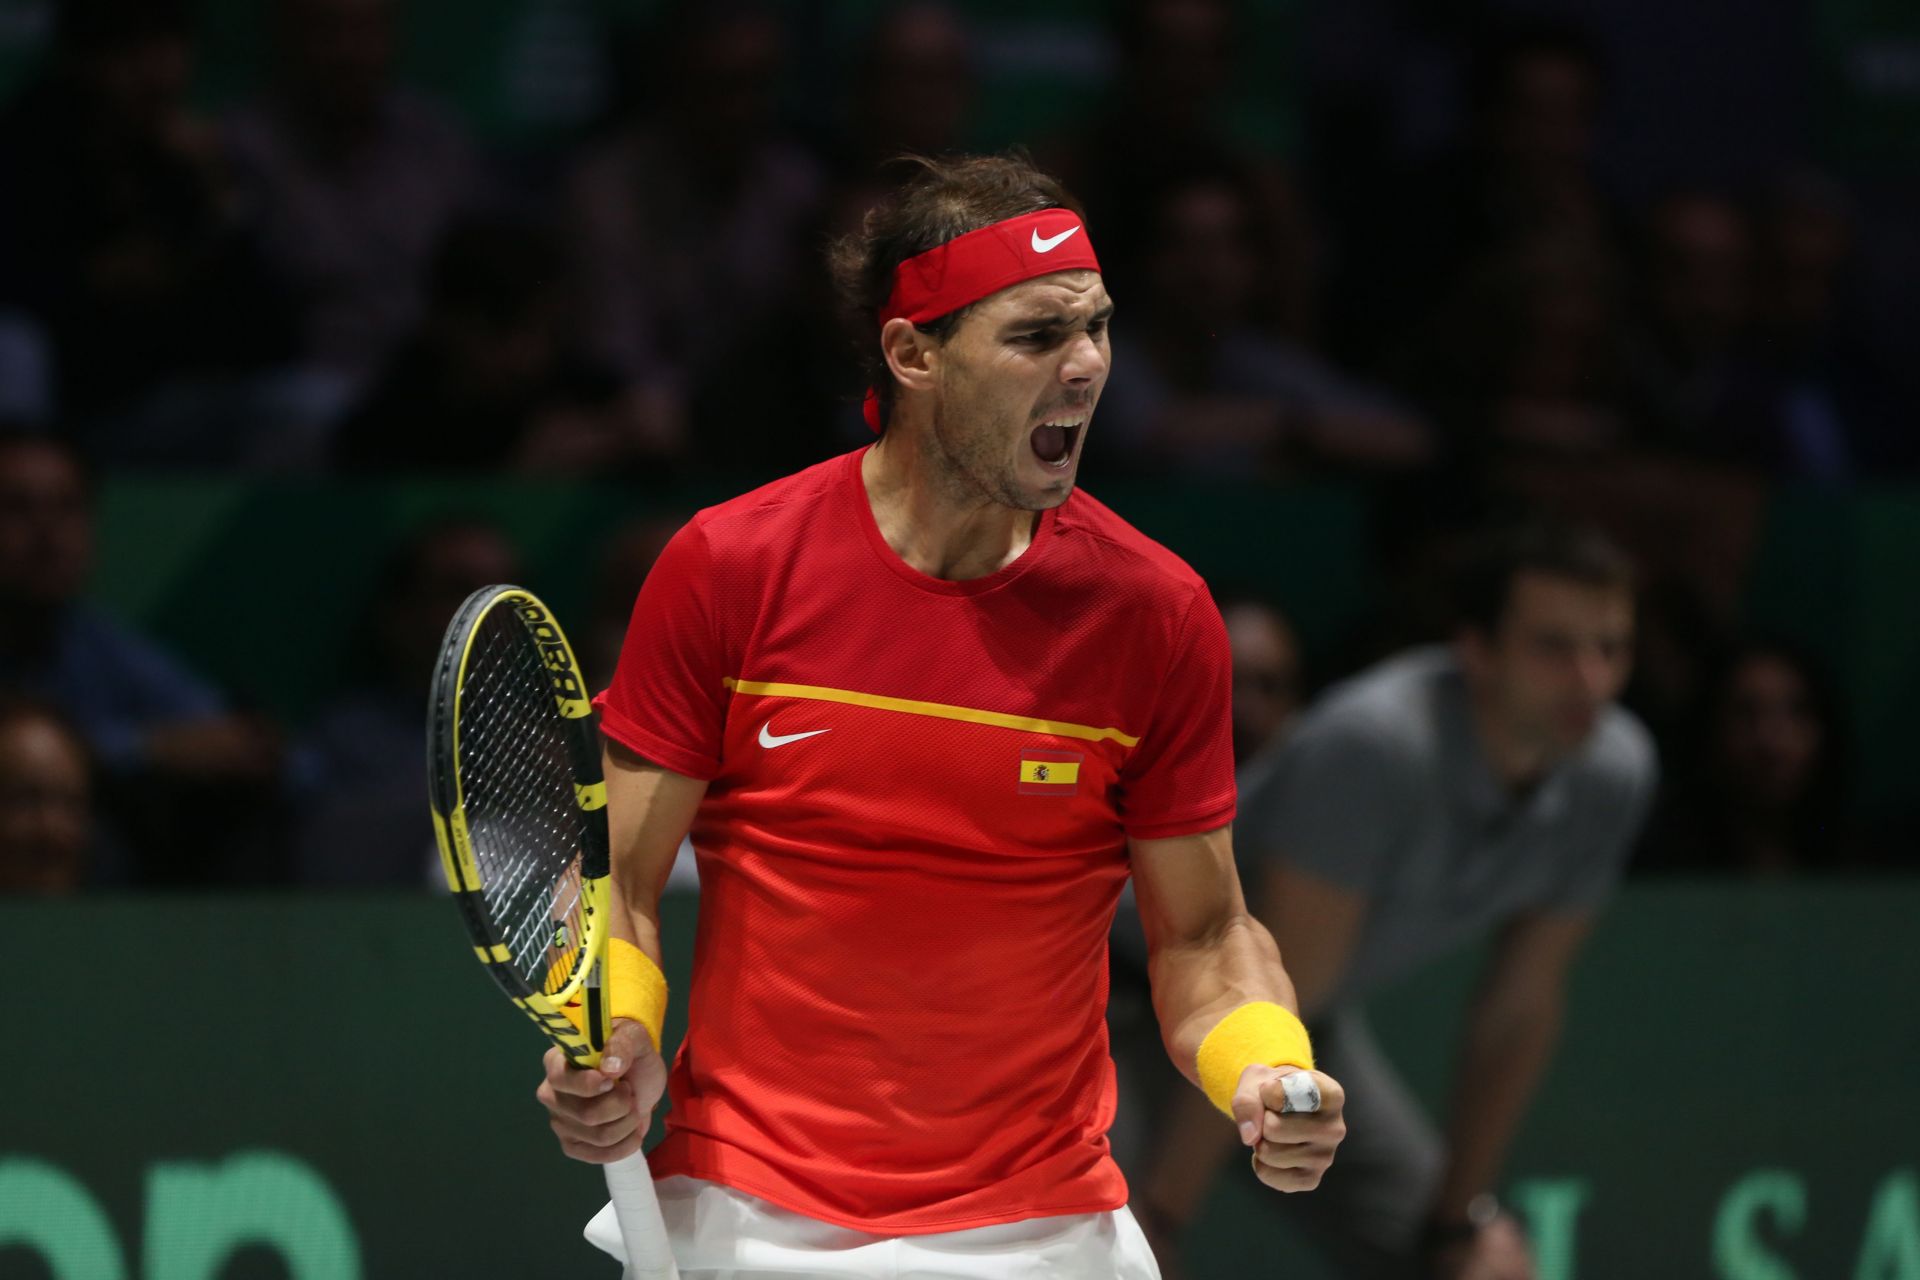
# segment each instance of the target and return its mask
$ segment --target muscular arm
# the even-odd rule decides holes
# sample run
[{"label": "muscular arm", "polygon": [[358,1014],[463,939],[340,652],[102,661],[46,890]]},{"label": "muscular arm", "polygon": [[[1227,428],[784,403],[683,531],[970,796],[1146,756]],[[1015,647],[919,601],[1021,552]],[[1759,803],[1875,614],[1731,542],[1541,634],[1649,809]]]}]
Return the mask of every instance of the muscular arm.
[{"label": "muscular arm", "polygon": [[613,935],[631,940],[658,964],[662,959],[659,931],[659,900],[680,845],[689,830],[707,784],[656,766],[624,746],[608,738],[603,757],[607,787],[613,897]]},{"label": "muscular arm", "polygon": [[[1306,872],[1278,865],[1258,887],[1258,916],[1284,955],[1284,978],[1291,983],[1302,1017],[1316,1015],[1339,982],[1366,911],[1365,897]],[[1217,1124],[1217,1114],[1205,1096],[1185,1091],[1168,1103],[1170,1110],[1140,1183],[1139,1208],[1162,1230],[1174,1230],[1192,1220],[1211,1185],[1213,1175],[1233,1146],[1231,1127]]]},{"label": "muscular arm", "polygon": [[1449,1108],[1449,1164],[1432,1214],[1442,1221],[1464,1220],[1469,1201],[1494,1186],[1513,1135],[1525,1113],[1557,1043],[1562,1023],[1566,978],[1572,960],[1592,928],[1587,913],[1539,913],[1518,917],[1502,931],[1469,1012]]},{"label": "muscular arm", "polygon": [[[1264,1000],[1295,1010],[1297,998],[1270,933],[1246,911],[1232,854],[1230,831],[1224,828],[1196,836],[1133,842],[1132,851],[1137,900],[1147,942],[1154,1003],[1164,1042],[1176,1066],[1195,1084],[1200,1083],[1197,1059],[1201,1043],[1222,1018],[1244,1003]],[[1317,1114],[1282,1114],[1281,1078],[1295,1068],[1249,1065],[1242,1073],[1231,1105],[1244,1142],[1253,1145],[1255,1175],[1268,1186],[1281,1191],[1310,1190],[1319,1183],[1344,1133],[1344,1093],[1336,1080],[1315,1072],[1323,1101]]]},{"label": "muscular arm", "polygon": [[1138,908],[1147,942],[1153,1001],[1164,1043],[1176,1066],[1198,1084],[1196,1060],[1201,1040],[1228,1012],[1248,1001],[1270,1001],[1294,1010],[1297,998],[1270,933],[1246,910],[1233,857],[1229,827],[1199,835],[1132,842],[1131,853]]}]

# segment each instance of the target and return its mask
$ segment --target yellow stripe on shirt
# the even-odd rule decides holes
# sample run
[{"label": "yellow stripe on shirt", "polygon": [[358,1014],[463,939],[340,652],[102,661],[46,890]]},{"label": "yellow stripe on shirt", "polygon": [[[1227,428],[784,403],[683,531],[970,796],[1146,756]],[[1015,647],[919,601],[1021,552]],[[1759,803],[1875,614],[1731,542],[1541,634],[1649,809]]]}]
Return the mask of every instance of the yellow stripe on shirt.
[{"label": "yellow stripe on shirt", "polygon": [[1132,749],[1141,739],[1113,727],[1094,727],[1068,722],[1028,717],[947,704],[897,698],[829,687],[753,681],[726,676],[724,686],[743,694],[823,701],[940,718],[1091,741],[1112,740]]}]

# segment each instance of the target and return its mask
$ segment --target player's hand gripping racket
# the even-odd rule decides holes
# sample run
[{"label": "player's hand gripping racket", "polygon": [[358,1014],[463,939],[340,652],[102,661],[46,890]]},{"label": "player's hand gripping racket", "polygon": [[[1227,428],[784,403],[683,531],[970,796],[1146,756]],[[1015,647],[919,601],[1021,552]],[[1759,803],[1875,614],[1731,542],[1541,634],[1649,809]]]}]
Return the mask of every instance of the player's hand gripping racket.
[{"label": "player's hand gripping racket", "polygon": [[[430,797],[443,868],[478,955],[506,993],[579,1068],[597,1066],[609,1031],[610,1008],[601,979],[609,935],[609,840],[599,742],[586,686],[570,646],[545,604],[523,588],[501,585],[480,589],[466,600],[448,627],[434,675],[427,732]],[[628,1260],[627,1276],[650,1280],[677,1278],[645,1156],[638,1152],[604,1169]],[[584,1032],[561,1010],[584,1005]]]}]

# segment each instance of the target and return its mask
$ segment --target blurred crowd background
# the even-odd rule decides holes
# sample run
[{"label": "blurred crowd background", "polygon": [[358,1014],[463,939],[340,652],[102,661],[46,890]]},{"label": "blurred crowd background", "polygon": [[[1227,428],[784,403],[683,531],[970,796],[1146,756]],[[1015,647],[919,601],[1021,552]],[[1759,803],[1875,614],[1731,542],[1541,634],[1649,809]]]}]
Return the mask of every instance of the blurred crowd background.
[{"label": "blurred crowd background", "polygon": [[[151,634],[91,587],[94,565],[171,531],[101,514],[122,498],[239,481],[275,494],[427,492],[452,480],[649,496],[632,518],[570,553],[594,568],[570,624],[602,680],[639,582],[664,538],[693,507],[860,444],[859,375],[827,289],[822,246],[862,217],[896,154],[1022,145],[1081,197],[1118,308],[1112,373],[1081,474],[1094,493],[1232,493],[1251,559],[1306,562],[1323,553],[1287,514],[1336,494],[1362,517],[1357,607],[1332,631],[1256,580],[1213,582],[1234,613],[1241,711],[1274,735],[1312,690],[1406,643],[1446,634],[1443,572],[1463,534],[1492,514],[1538,507],[1604,527],[1636,557],[1642,581],[1639,666],[1627,701],[1656,732],[1666,786],[1634,870],[1770,875],[1913,867],[1920,798],[1898,782],[1920,696],[1912,655],[1859,608],[1904,605],[1893,635],[1920,635],[1908,597],[1920,543],[1920,17],[1865,0],[1651,3],[1352,0],[662,4],[615,0],[0,0],[0,891],[223,884],[425,885],[434,871],[420,760],[423,695],[439,632],[466,591],[529,572],[510,524],[425,500],[353,591],[312,603],[351,620],[301,715]],[[362,548],[340,519],[308,536]]]}]

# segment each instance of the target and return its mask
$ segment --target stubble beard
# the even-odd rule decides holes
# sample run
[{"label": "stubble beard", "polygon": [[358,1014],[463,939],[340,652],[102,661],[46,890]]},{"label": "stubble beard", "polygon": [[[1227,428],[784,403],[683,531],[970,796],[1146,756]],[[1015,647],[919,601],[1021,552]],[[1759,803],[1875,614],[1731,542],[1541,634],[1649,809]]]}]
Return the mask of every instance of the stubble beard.
[{"label": "stubble beard", "polygon": [[943,404],[935,403],[931,431],[936,480],[944,495],[961,506],[970,506],[982,500],[1020,511],[1041,512],[1059,504],[1023,492],[1003,459],[997,454],[991,432],[971,435],[952,429]]}]

